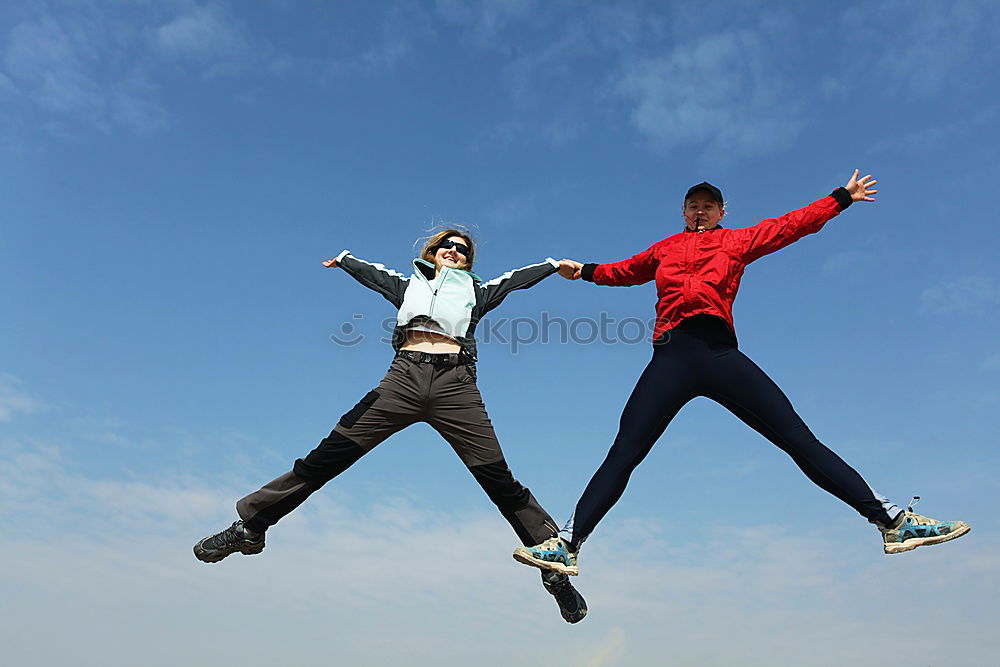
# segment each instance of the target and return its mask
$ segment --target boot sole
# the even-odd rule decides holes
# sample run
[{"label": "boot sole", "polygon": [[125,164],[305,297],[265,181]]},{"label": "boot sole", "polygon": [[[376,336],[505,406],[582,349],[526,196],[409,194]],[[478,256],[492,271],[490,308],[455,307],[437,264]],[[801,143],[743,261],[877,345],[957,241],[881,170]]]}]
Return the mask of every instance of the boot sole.
[{"label": "boot sole", "polygon": [[235,553],[241,553],[244,555],[255,555],[260,553],[264,550],[265,545],[245,547],[236,550],[223,553],[207,551],[200,547],[204,541],[197,543],[193,549],[195,557],[200,561],[208,563],[216,563]]},{"label": "boot sole", "polygon": [[[557,598],[556,601],[560,611],[560,614],[566,623],[574,624],[580,622],[587,616],[588,610],[585,600],[584,601],[581,595],[578,599],[579,609],[576,613],[568,611],[562,607]],[[550,590],[548,592],[555,598],[555,596]]]},{"label": "boot sole", "polygon": [[518,547],[513,554],[513,558],[520,563],[540,569],[553,571],[571,576],[579,576],[579,571],[578,566],[567,566],[561,563],[541,560],[534,558],[528,550]]},{"label": "boot sole", "polygon": [[918,547],[942,543],[955,539],[964,535],[970,531],[970,527],[963,522],[952,532],[945,535],[935,536],[924,538],[912,538],[902,543],[896,544],[884,544],[884,550],[886,554],[892,554],[901,553],[915,549]]}]

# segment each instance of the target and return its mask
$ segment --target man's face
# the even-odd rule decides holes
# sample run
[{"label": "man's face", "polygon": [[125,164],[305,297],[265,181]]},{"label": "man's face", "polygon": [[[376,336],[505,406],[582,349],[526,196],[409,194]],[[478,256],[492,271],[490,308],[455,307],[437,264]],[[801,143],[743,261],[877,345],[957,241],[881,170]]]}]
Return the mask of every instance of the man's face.
[{"label": "man's face", "polygon": [[721,204],[704,191],[696,191],[684,203],[683,213],[688,229],[695,231],[703,231],[715,228],[719,223],[724,214],[724,210]]}]

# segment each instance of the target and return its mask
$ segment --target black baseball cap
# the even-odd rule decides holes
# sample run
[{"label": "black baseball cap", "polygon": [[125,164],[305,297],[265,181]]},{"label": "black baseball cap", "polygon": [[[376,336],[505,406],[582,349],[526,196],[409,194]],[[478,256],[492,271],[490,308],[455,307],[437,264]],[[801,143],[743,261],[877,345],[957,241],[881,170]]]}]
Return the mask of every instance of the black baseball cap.
[{"label": "black baseball cap", "polygon": [[684,202],[691,197],[696,191],[703,190],[707,191],[714,200],[721,204],[724,204],[723,196],[720,189],[713,185],[707,182],[702,182],[702,183],[692,186],[687,192],[684,198]]}]

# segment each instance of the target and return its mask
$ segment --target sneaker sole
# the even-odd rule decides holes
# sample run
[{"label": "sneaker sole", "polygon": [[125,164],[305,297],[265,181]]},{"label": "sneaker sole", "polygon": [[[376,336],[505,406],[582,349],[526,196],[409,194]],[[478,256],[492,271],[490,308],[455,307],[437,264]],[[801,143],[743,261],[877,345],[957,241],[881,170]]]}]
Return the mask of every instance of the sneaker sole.
[{"label": "sneaker sole", "polygon": [[534,558],[528,550],[522,547],[518,547],[513,554],[513,558],[517,561],[523,564],[545,570],[549,570],[564,574],[571,576],[579,576],[579,571],[578,566],[568,566],[561,563],[541,560]]},{"label": "sneaker sole", "polygon": [[918,547],[942,543],[955,539],[964,535],[970,531],[970,527],[963,522],[961,522],[954,531],[945,535],[935,536],[924,538],[913,538],[902,543],[896,544],[884,544],[884,550],[886,554],[893,554],[900,553],[912,550]]}]

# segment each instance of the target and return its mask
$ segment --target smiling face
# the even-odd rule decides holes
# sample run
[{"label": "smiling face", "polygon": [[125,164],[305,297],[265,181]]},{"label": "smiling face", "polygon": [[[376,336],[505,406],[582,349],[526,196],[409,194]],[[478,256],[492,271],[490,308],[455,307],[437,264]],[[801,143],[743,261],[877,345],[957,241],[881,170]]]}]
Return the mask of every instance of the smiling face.
[{"label": "smiling face", "polygon": [[724,215],[723,205],[717,201],[705,190],[697,190],[684,202],[683,213],[687,228],[692,231],[706,231],[716,227]]},{"label": "smiling face", "polygon": [[[433,260],[436,270],[440,271],[441,268],[445,267],[457,269],[463,269],[467,267],[468,263],[466,255],[461,252],[459,248],[455,247],[443,247],[439,246],[435,251]],[[449,236],[446,240],[466,247],[468,246],[467,241],[459,236]]]}]

